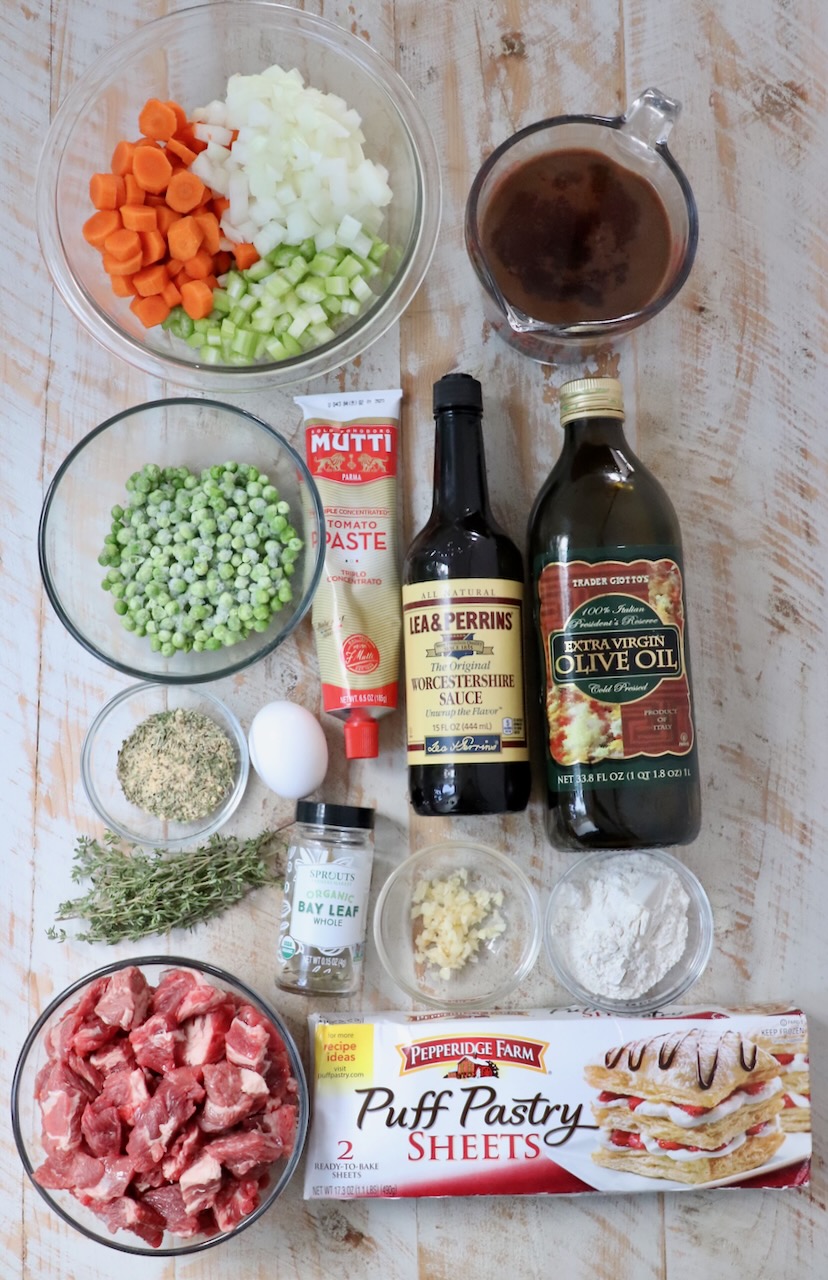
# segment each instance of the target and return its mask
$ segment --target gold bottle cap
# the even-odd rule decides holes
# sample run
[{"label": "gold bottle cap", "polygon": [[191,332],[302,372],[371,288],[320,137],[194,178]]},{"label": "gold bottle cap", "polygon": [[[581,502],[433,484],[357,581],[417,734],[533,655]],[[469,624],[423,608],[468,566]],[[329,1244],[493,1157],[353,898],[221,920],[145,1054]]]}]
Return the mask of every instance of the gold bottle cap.
[{"label": "gold bottle cap", "polygon": [[562,426],[576,418],[595,416],[624,419],[623,390],[619,380],[611,377],[590,377],[568,381],[560,389],[560,421]]}]

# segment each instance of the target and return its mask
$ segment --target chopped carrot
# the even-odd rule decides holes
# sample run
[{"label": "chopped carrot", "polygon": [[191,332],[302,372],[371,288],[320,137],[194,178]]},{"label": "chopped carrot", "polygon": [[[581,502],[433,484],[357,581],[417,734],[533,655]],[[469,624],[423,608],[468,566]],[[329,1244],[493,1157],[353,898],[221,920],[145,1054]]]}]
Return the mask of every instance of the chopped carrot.
[{"label": "chopped carrot", "polygon": [[103,210],[95,213],[86,221],[83,227],[83,234],[88,243],[97,248],[102,248],[107,237],[122,226],[122,215],[116,210]]},{"label": "chopped carrot", "polygon": [[137,232],[124,227],[111,233],[104,242],[104,250],[119,261],[123,261],[133,256],[142,247]]},{"label": "chopped carrot", "polygon": [[89,186],[90,199],[97,210],[113,210],[119,208],[125,199],[125,185],[123,177],[110,173],[97,173],[92,175]]},{"label": "chopped carrot", "polygon": [[138,297],[130,304],[130,308],[142,323],[147,328],[163,323],[169,315],[171,308],[160,295]]},{"label": "chopped carrot", "polygon": [[172,110],[176,117],[176,132],[181,129],[187,127],[188,123],[188,119],[184,109],[176,100],[167,100],[165,105]]},{"label": "chopped carrot", "polygon": [[244,270],[250,267],[258,260],[260,256],[253,244],[243,242],[235,245],[233,250],[235,257],[237,266],[240,270]]},{"label": "chopped carrot", "polygon": [[140,146],[136,148],[133,163],[133,172],[138,185],[151,194],[159,194],[165,190],[172,174],[172,167],[163,150]]},{"label": "chopped carrot", "polygon": [[157,228],[163,235],[167,235],[172,224],[180,219],[181,215],[170,209],[165,201],[155,208],[156,222]]},{"label": "chopped carrot", "polygon": [[182,296],[178,287],[174,281],[170,280],[168,284],[163,290],[161,295],[171,308],[181,304],[182,300]]},{"label": "chopped carrot", "polygon": [[125,298],[134,296],[136,292],[131,275],[111,275],[110,280],[112,291],[115,296]]},{"label": "chopped carrot", "polygon": [[132,166],[135,149],[135,144],[127,140],[122,140],[117,143],[112,155],[111,169],[114,174],[124,176],[132,173]]},{"label": "chopped carrot", "polygon": [[203,230],[191,216],[186,216],[181,218],[170,227],[168,234],[169,251],[171,256],[185,262],[193,257],[200,247],[204,237]]},{"label": "chopped carrot", "polygon": [[220,251],[220,232],[218,218],[211,212],[200,213],[194,214],[195,220],[202,229],[204,236],[203,245],[213,256]]},{"label": "chopped carrot", "polygon": [[213,290],[219,287],[217,279],[215,275],[211,274],[204,278],[204,283],[207,284],[210,289]]},{"label": "chopped carrot", "polygon": [[120,212],[124,227],[137,232],[143,232],[154,231],[158,229],[157,209],[143,204],[134,205],[127,203],[122,206]]},{"label": "chopped carrot", "polygon": [[182,304],[187,314],[193,320],[205,318],[210,315],[213,309],[213,295],[212,290],[203,280],[191,280],[181,285]]},{"label": "chopped carrot", "polygon": [[233,258],[231,254],[224,250],[219,250],[214,256],[214,270],[217,275],[222,275],[231,269],[233,262]]},{"label": "chopped carrot", "polygon": [[141,136],[135,143],[136,148],[143,147],[160,151],[164,151],[161,143],[154,139],[146,136]]},{"label": "chopped carrot", "polygon": [[167,140],[166,150],[179,158],[187,166],[191,165],[196,158],[197,153],[193,150],[177,137],[173,137]]},{"label": "chopped carrot", "polygon": [[196,137],[192,123],[188,123],[184,126],[179,128],[176,133],[177,138],[182,142],[191,150],[198,153],[206,149],[208,143]]},{"label": "chopped carrot", "polygon": [[148,296],[162,293],[169,282],[169,277],[166,267],[163,263],[156,263],[139,270],[134,277],[134,282],[137,292],[143,296]]},{"label": "chopped carrot", "polygon": [[218,195],[214,195],[212,201],[213,209],[217,217],[220,219],[223,213],[229,209],[230,205],[229,199],[223,196]]},{"label": "chopped carrot", "polygon": [[165,206],[165,200],[163,194],[147,193],[145,195],[145,204],[148,206],[157,208]]},{"label": "chopped carrot", "polygon": [[104,250],[103,259],[104,270],[111,276],[122,275],[132,275],[141,268],[142,256],[139,246],[138,252],[125,259],[119,259]]},{"label": "chopped carrot", "polygon": [[212,273],[213,265],[213,255],[205,248],[200,248],[192,257],[186,260],[184,265],[189,276],[194,279],[203,279]]},{"label": "chopped carrot", "polygon": [[202,201],[206,194],[206,188],[200,179],[183,167],[179,172],[172,176],[166,190],[166,200],[168,205],[177,212],[186,213],[196,208]]},{"label": "chopped carrot", "polygon": [[155,228],[139,234],[142,248],[142,265],[147,266],[153,263],[161,261],[166,257],[167,249],[167,242],[162,233]]},{"label": "chopped carrot", "polygon": [[125,191],[125,203],[133,206],[142,205],[145,201],[146,194],[136,181],[133,174],[129,173],[124,175]]},{"label": "chopped carrot", "polygon": [[175,111],[170,105],[152,97],[146,102],[139,115],[139,127],[145,136],[158,140],[165,140],[169,138],[176,132],[179,122]]}]

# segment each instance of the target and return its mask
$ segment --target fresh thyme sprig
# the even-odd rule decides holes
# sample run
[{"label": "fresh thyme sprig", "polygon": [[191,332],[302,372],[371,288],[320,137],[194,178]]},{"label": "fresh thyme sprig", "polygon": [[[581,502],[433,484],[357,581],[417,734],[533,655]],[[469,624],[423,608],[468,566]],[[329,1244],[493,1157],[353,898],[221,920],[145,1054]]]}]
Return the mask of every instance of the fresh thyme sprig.
[{"label": "fresh thyme sprig", "polygon": [[[75,936],[82,941],[114,943],[127,939],[133,941],[174,928],[189,928],[226,910],[252,890],[284,879],[284,842],[278,834],[268,830],[245,842],[234,836],[212,835],[207,845],[188,852],[171,854],[166,850],[146,851],[124,845],[115,834],[107,830],[102,842],[87,836],[78,837],[71,878],[77,883],[90,879],[92,885],[86,895],[61,903],[55,916],[58,921],[77,918],[85,920],[89,928]],[[66,939],[66,931],[50,927],[48,937],[61,941]]]}]

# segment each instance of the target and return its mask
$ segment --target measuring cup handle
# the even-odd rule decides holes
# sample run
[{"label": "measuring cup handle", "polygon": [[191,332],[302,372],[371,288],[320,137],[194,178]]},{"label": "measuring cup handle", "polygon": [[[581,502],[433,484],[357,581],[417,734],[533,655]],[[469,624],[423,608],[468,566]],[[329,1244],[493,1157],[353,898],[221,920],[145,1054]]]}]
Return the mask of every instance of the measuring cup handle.
[{"label": "measuring cup handle", "polygon": [[634,100],[623,115],[620,130],[628,136],[653,149],[659,144],[666,144],[671,130],[681,111],[681,105],[677,100],[669,98],[656,88],[648,88]]}]

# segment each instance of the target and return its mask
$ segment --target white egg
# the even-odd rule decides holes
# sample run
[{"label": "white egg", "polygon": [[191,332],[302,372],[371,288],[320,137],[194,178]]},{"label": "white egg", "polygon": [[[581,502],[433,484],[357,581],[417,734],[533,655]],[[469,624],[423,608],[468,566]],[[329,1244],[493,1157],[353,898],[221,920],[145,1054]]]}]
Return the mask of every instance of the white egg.
[{"label": "white egg", "polygon": [[312,793],[324,781],[328,764],[328,750],[325,735],[316,717],[302,706],[286,701],[274,701],[261,708],[254,717],[248,737],[251,763],[262,782],[279,796],[288,799],[298,799]]}]

